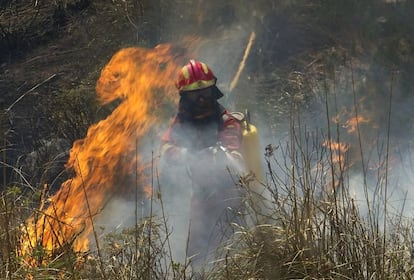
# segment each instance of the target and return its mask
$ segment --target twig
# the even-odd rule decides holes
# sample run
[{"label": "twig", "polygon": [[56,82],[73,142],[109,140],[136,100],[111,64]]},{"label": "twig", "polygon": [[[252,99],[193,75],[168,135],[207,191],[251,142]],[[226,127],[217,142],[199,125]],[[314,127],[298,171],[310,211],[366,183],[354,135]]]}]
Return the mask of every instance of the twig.
[{"label": "twig", "polygon": [[387,140],[386,149],[385,172],[384,195],[384,214],[383,233],[384,237],[383,238],[383,253],[382,251],[383,256],[382,263],[383,265],[381,267],[383,271],[382,270],[382,275],[386,275],[385,274],[384,268],[386,260],[385,257],[386,243],[386,239],[387,221],[386,222],[387,214],[387,197],[388,183],[388,179],[389,173],[388,175],[389,161],[390,140],[391,136],[391,119],[392,107],[393,87],[394,77],[394,73],[392,70],[391,75],[391,80],[389,100],[388,114],[387,127]]},{"label": "twig", "polygon": [[[152,238],[153,215],[153,211],[154,187],[154,181],[153,174],[151,174],[151,188],[150,207],[149,225],[148,248],[148,261],[147,265],[148,273],[148,278],[146,279],[151,279],[151,268],[152,258],[151,254]],[[151,171],[151,173],[153,173],[154,167],[154,158],[153,153],[152,151]]]},{"label": "twig", "polygon": [[[160,201],[162,217],[165,229],[167,241],[168,251],[170,258],[171,266],[174,262],[172,249],[171,242],[169,237],[168,228],[167,218],[165,206],[163,202],[161,186],[159,174],[158,169],[157,170],[158,165],[159,164],[155,163],[155,167],[152,171],[152,177],[156,176],[157,184],[158,188],[157,193],[157,197]],[[176,272],[173,268],[173,278],[176,279]],[[152,160],[154,163],[154,158]]]},{"label": "twig", "polygon": [[29,93],[33,91],[39,87],[53,78],[58,74],[54,74],[52,75],[40,83],[36,85],[27,91],[18,98],[5,110],[6,112],[6,113],[10,111],[14,105],[15,105]]},{"label": "twig", "polygon": [[[138,181],[139,177],[138,172],[138,138],[136,139],[135,156],[136,163],[135,166],[135,215],[135,230],[134,234],[135,240],[135,254],[136,260],[138,263],[139,247],[138,242],[139,238],[138,233],[139,228],[138,227],[138,196],[139,198],[138,189]],[[138,266],[135,266],[136,271],[136,275],[138,275],[139,271],[138,270]]]},{"label": "twig", "polygon": [[93,233],[95,241],[97,248],[97,252],[98,254],[101,273],[102,278],[105,280],[107,279],[105,272],[104,265],[102,258],[101,250],[99,244],[98,237],[95,228],[94,222],[92,216],[93,216],[91,210],[88,196],[86,191],[84,177],[83,179],[82,171],[80,166],[78,157],[76,157],[80,175],[82,182],[82,189],[84,194],[85,200],[87,207],[88,213],[90,220]]},{"label": "twig", "polygon": [[[368,190],[367,173],[362,141],[362,136],[360,128],[358,108],[358,104],[356,94],[354,75],[354,70],[352,60],[350,62],[351,71],[352,87],[352,93],[354,105],[354,109],[356,122],[356,126],[360,153],[361,160],[360,158],[363,177],[363,186],[366,202],[368,207],[367,209],[371,209],[371,203],[369,197]],[[368,219],[371,227],[372,229],[374,226],[374,222],[371,213],[369,213]],[[372,237],[375,238],[375,236]],[[371,212],[370,210],[368,211]]]},{"label": "twig", "polygon": [[[34,192],[36,191],[35,189],[26,178],[21,170],[5,162],[1,161],[0,160],[0,165],[3,165],[5,169],[6,168],[10,168],[19,175],[26,185],[28,187]],[[4,186],[6,186],[5,184]]]},{"label": "twig", "polygon": [[252,31],[247,45],[245,50],[244,55],[241,62],[240,63],[238,70],[231,83],[230,82],[230,86],[229,90],[230,92],[234,89],[238,82],[240,75],[243,70],[245,66],[245,63],[250,52],[251,47],[255,39],[256,34],[254,33],[256,32]]}]

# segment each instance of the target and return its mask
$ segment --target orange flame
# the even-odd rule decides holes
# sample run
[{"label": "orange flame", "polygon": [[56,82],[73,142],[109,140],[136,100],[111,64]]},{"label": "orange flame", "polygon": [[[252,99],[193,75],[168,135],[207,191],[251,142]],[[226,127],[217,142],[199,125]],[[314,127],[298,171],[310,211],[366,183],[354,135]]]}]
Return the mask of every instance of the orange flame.
[{"label": "orange flame", "polygon": [[344,162],[345,156],[348,151],[350,147],[349,144],[346,143],[333,141],[325,140],[322,144],[323,147],[328,147],[329,151],[331,152],[332,158],[332,163],[335,164],[340,164]]},{"label": "orange flame", "polygon": [[363,123],[369,123],[370,121],[370,120],[362,116],[357,116],[359,117],[353,117],[347,120],[343,126],[345,128],[346,128],[348,133],[351,134],[356,132],[358,126]]},{"label": "orange flame", "polygon": [[[143,170],[146,168],[141,156],[136,151],[140,143],[138,140],[145,136],[159,120],[154,111],[163,102],[176,102],[177,95],[174,86],[175,76],[183,61],[178,61],[184,57],[175,55],[172,46],[167,44],[157,46],[153,49],[131,48],[123,49],[116,53],[102,71],[96,86],[98,98],[104,104],[117,100],[122,100],[117,108],[105,119],[90,127],[85,138],[75,142],[70,152],[70,156],[66,166],[74,170],[75,174],[74,178],[65,181],[57,193],[50,198],[47,208],[28,219],[24,229],[25,233],[23,237],[21,251],[22,255],[28,255],[36,246],[40,245],[49,252],[54,252],[65,245],[71,245],[76,252],[86,252],[89,247],[89,237],[93,230],[93,220],[100,212],[112,195],[127,192],[140,186],[142,195],[150,192]],[[139,182],[135,182],[138,174]]]},{"label": "orange flame", "polygon": [[334,116],[332,119],[335,124],[339,124],[342,123],[341,126],[346,129],[348,134],[354,134],[357,132],[357,128],[363,124],[368,124],[373,128],[377,128],[376,124],[372,122],[372,118],[368,117],[373,113],[365,108],[364,104],[367,100],[364,96],[358,100],[358,112],[355,106],[350,110],[346,107],[342,108],[341,112]]}]

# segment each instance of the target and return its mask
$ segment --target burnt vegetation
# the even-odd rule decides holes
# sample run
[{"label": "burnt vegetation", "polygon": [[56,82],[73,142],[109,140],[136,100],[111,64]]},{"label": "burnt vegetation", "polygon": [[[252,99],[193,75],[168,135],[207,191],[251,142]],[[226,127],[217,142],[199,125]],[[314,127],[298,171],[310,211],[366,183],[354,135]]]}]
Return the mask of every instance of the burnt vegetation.
[{"label": "burnt vegetation", "polygon": [[[78,256],[67,244],[62,244],[61,252],[47,253],[41,246],[34,248],[32,257],[41,261],[31,267],[19,253],[22,225],[29,216],[36,212],[72,173],[64,167],[72,142],[85,137],[89,127],[106,117],[116,106],[115,102],[101,107],[96,99],[95,86],[101,70],[116,51],[124,47],[136,46],[152,48],[161,43],[178,43],[189,35],[205,37],[214,42],[215,34],[224,34],[230,39],[233,31],[256,32],[256,38],[246,62],[246,67],[229,103],[241,108],[254,108],[253,117],[266,125],[260,128],[270,141],[288,136],[287,146],[267,143],[265,158],[266,180],[259,183],[267,195],[252,193],[246,203],[251,205],[248,220],[256,225],[250,228],[234,225],[238,233],[221,249],[222,257],[206,275],[206,279],[413,279],[412,223],[403,219],[403,201],[395,218],[386,207],[388,184],[392,181],[388,170],[400,157],[390,158],[391,150],[405,160],[404,151],[392,145],[394,139],[400,141],[408,151],[412,148],[412,99],[414,68],[414,1],[349,0],[245,1],[116,0],[108,1],[80,0],[24,1],[0,0],[0,118],[1,128],[0,275],[6,279],[46,278],[73,279],[191,279],[190,264],[175,262],[168,244],[169,229],[165,218],[144,220],[134,227],[105,236],[96,254]],[[368,211],[361,211],[349,191],[354,183],[352,176],[357,169],[361,169],[362,193],[368,193],[372,184],[379,199],[367,196]],[[348,114],[357,118],[367,111],[375,115],[375,122],[356,122],[356,137],[348,133],[352,125],[341,118]],[[331,145],[319,146],[324,139],[329,142],[354,141],[357,148],[348,150],[343,154]],[[365,141],[375,144],[379,167],[373,168],[365,155],[372,151]],[[221,61],[237,67],[242,55],[232,57],[232,49]],[[308,124],[322,119],[327,129],[307,131]],[[240,185],[245,188],[258,183],[248,177],[240,179]],[[266,208],[256,207],[257,196],[266,204]],[[337,105],[343,101],[346,107],[358,107],[348,111]],[[234,53],[242,54],[245,46],[240,46]],[[349,161],[356,158],[359,163],[350,165]],[[364,134],[374,126],[374,134]],[[396,111],[390,104],[400,105]],[[162,201],[162,194],[154,198]],[[393,218],[389,224],[386,218]]]}]

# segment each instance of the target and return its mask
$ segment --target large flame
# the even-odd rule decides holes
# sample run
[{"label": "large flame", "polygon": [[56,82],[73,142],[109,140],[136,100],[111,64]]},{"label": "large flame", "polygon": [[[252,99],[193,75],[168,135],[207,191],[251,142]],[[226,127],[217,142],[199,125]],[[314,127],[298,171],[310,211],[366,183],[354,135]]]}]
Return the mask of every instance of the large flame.
[{"label": "large flame", "polygon": [[153,49],[131,48],[123,49],[116,53],[102,71],[96,87],[98,98],[104,104],[117,100],[121,101],[114,111],[105,119],[90,127],[86,137],[75,142],[71,150],[67,168],[73,169],[75,176],[71,179],[64,182],[58,192],[49,199],[47,208],[32,216],[25,225],[25,234],[22,241],[22,254],[30,254],[39,244],[49,252],[53,252],[65,245],[71,245],[75,251],[87,251],[89,247],[89,238],[93,230],[93,222],[111,196],[117,193],[124,193],[135,189],[139,186],[143,190],[145,183],[144,172],[145,164],[138,152],[141,138],[149,132],[160,119],[156,114],[156,108],[163,102],[175,102],[177,97],[174,87],[174,81],[177,70],[182,64],[184,56],[175,55],[171,45],[166,44],[157,46]]}]

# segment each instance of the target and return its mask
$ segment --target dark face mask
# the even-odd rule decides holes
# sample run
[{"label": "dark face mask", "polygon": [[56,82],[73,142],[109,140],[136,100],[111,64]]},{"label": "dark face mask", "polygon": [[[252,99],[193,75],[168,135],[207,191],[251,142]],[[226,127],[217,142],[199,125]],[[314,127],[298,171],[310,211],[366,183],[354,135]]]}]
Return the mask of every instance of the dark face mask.
[{"label": "dark face mask", "polygon": [[217,113],[218,104],[215,97],[214,93],[211,88],[207,88],[202,90],[183,93],[180,100],[180,113],[183,113],[187,118],[195,120],[203,120],[209,118]]}]

